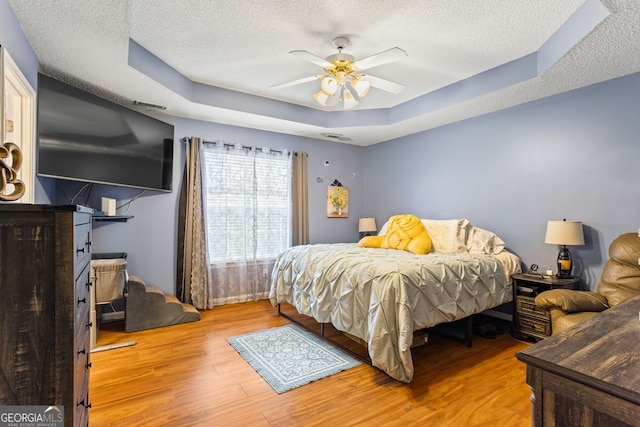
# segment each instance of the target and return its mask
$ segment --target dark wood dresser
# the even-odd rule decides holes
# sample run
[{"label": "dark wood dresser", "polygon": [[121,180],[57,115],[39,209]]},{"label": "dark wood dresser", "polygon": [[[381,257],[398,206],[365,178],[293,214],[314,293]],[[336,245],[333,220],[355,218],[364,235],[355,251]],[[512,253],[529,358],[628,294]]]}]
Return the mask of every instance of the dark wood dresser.
[{"label": "dark wood dresser", "polygon": [[592,426],[640,426],[640,296],[624,303],[603,312],[569,329],[552,336],[516,354],[517,358],[527,364],[527,382],[533,391],[533,426],[587,427]]},{"label": "dark wood dresser", "polygon": [[0,405],[53,405],[64,408],[65,426],[88,426],[90,349],[90,291],[91,283],[90,268],[92,228],[91,209],[73,205],[66,206],[15,204],[0,204]]}]

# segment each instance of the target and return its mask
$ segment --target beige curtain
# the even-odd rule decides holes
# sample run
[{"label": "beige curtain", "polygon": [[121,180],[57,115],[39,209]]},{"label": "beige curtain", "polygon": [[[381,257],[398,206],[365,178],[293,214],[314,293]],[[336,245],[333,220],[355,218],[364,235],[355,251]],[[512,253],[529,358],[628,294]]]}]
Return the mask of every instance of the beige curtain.
[{"label": "beige curtain", "polygon": [[201,181],[201,169],[200,154],[203,142],[200,138],[194,137],[187,141],[186,162],[180,196],[178,234],[178,294],[182,302],[190,303],[199,309],[208,309],[213,307],[208,284],[207,264],[204,217],[202,212]]},{"label": "beige curtain", "polygon": [[292,165],[293,174],[292,191],[292,201],[293,205],[292,220],[292,244],[295,245],[309,244],[309,224],[308,201],[308,178],[307,165],[308,154],[304,152],[293,152]]},{"label": "beige curtain", "polygon": [[[214,295],[210,287],[206,251],[205,220],[202,210],[201,151],[204,142],[199,138],[192,137],[187,143],[185,171],[181,188],[179,206],[178,235],[178,267],[177,278],[178,288],[177,293],[181,301],[192,304],[199,309],[209,309],[214,307]],[[292,245],[309,244],[308,188],[307,153],[301,152],[292,153],[292,202],[293,206],[292,217]]]}]

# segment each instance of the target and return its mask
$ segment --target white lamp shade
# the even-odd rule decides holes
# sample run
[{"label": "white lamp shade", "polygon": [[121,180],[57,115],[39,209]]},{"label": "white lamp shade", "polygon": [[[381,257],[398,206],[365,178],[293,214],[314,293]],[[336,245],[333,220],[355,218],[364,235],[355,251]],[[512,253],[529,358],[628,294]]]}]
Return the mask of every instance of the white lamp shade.
[{"label": "white lamp shade", "polygon": [[323,105],[324,107],[327,103],[327,99],[328,101],[329,96],[327,93],[322,90],[313,95],[313,96],[319,104]]},{"label": "white lamp shade", "polygon": [[545,239],[545,243],[549,244],[564,245],[584,245],[584,237],[582,223],[579,221],[568,221],[548,221]]},{"label": "white lamp shade", "polygon": [[354,107],[358,105],[358,101],[354,98],[350,90],[349,90],[345,88],[343,94],[343,101],[344,109],[349,109]]},{"label": "white lamp shade", "polygon": [[338,83],[337,82],[334,78],[328,76],[324,78],[323,78],[321,82],[321,88],[325,93],[329,95],[333,95],[337,91],[338,87]]},{"label": "white lamp shade", "polygon": [[359,97],[364,97],[368,92],[370,88],[370,84],[369,81],[358,79],[352,79],[350,82],[350,86],[355,90]]},{"label": "white lamp shade", "polygon": [[376,232],[377,230],[375,219],[376,218],[367,217],[365,218],[360,218],[359,221],[359,232]]}]

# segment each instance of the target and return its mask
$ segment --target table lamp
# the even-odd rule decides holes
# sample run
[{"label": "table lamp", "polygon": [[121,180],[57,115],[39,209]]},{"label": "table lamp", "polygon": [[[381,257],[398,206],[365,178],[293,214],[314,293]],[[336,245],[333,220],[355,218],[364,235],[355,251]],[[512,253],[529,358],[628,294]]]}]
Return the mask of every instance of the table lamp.
[{"label": "table lamp", "polygon": [[377,229],[376,225],[375,218],[369,217],[359,218],[359,231],[361,239],[363,236],[375,235]]},{"label": "table lamp", "polygon": [[579,221],[568,221],[565,219],[561,221],[548,221],[545,239],[545,243],[550,244],[562,245],[557,260],[558,271],[555,277],[562,278],[571,278],[572,258],[567,245],[584,245],[584,239],[582,223]]}]

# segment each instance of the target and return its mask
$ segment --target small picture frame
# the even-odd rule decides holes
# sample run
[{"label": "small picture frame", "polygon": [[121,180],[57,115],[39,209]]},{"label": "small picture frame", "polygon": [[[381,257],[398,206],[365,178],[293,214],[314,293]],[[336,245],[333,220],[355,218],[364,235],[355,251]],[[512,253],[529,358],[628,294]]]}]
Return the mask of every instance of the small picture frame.
[{"label": "small picture frame", "polygon": [[327,217],[332,218],[348,218],[349,191],[347,187],[339,186],[329,186],[327,194]]}]

